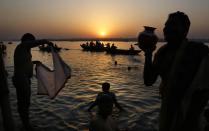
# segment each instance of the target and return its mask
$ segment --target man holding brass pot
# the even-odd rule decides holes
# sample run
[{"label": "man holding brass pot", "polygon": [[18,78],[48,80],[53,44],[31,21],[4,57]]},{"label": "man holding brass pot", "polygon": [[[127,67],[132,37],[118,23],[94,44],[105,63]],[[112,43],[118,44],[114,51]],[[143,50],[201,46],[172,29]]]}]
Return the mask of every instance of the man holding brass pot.
[{"label": "man holding brass pot", "polygon": [[[157,37],[152,35],[143,36],[141,32],[138,38],[138,46],[144,51],[145,57],[144,70],[143,74],[144,80],[144,84],[147,86],[151,86],[156,80],[159,75],[161,79],[160,87],[161,103],[159,121],[159,131],[201,131],[200,120],[201,113],[203,112],[208,100],[209,90],[201,90],[197,88],[189,94],[191,87],[193,81],[195,77],[200,65],[202,61],[208,54],[209,50],[207,46],[202,43],[188,41],[186,37],[188,33],[190,25],[190,21],[187,15],[182,12],[178,12],[170,13],[163,29],[165,39],[167,43],[161,47],[155,54],[155,55],[152,61],[153,50],[155,50],[157,41]],[[188,108],[184,108],[185,101],[189,103]],[[191,96],[189,100],[186,101],[185,96]]]}]

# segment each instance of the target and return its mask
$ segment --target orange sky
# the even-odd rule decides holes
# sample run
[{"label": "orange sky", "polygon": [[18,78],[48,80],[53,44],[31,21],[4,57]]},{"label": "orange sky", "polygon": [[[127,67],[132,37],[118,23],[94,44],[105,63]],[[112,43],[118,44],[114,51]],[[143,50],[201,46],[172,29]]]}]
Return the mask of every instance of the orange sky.
[{"label": "orange sky", "polygon": [[39,38],[57,38],[100,37],[136,37],[139,32],[143,30],[143,26],[146,25],[153,26],[157,28],[156,32],[159,37],[163,37],[162,33],[162,29],[169,13],[180,10],[189,15],[192,24],[189,37],[202,38],[209,38],[209,0],[177,0],[173,1],[161,0],[36,0],[32,1],[28,0],[20,0],[16,1],[12,0],[2,0],[0,3],[1,12],[0,13],[1,17],[0,28],[1,29],[0,36],[0,40],[9,39],[19,39],[24,33],[29,32],[33,33]]}]

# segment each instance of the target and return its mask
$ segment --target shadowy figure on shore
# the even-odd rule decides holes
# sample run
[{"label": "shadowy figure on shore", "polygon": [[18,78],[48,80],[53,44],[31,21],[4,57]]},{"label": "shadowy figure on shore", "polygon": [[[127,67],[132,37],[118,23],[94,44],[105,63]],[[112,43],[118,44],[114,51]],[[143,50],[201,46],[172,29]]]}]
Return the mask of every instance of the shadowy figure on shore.
[{"label": "shadowy figure on shore", "polygon": [[7,72],[6,72],[4,63],[3,59],[4,47],[0,47],[0,106],[3,119],[3,123],[4,129],[6,131],[14,131],[14,122],[12,116],[10,104],[9,95],[9,91],[7,81]]},{"label": "shadowy figure on shore", "polygon": [[188,109],[186,112],[182,112],[182,107],[184,106],[182,103],[183,99],[185,102],[185,94],[187,94],[191,88],[190,88],[202,60],[208,55],[209,51],[208,47],[201,43],[188,41],[186,37],[188,33],[190,25],[190,21],[187,15],[182,12],[178,12],[170,13],[163,30],[165,39],[168,42],[160,48],[155,55],[153,61],[152,58],[153,52],[155,49],[155,45],[149,48],[145,48],[141,47],[145,54],[144,75],[144,81],[145,85],[150,86],[155,82],[158,76],[162,77],[161,78],[160,90],[161,100],[162,98],[161,105],[159,121],[159,131],[201,131],[200,122],[200,116],[204,109],[206,105],[208,100],[209,92],[196,89],[193,94],[191,94],[190,104]]},{"label": "shadowy figure on shore", "polygon": [[52,43],[46,40],[36,40],[34,36],[32,34],[28,33],[27,33],[23,35],[21,39],[21,43],[18,45],[17,46],[14,53],[14,70],[13,83],[16,89],[17,96],[17,100],[18,110],[21,120],[23,124],[24,129],[28,131],[32,131],[33,129],[30,123],[29,118],[30,96],[31,98],[31,81],[30,79],[33,75],[33,64],[38,64],[41,62],[37,61],[32,62],[31,48],[36,47],[40,45],[45,44],[51,45]]},{"label": "shadowy figure on shore", "polygon": [[109,91],[110,87],[110,84],[106,82],[102,84],[102,92],[98,93],[97,97],[95,101],[93,103],[89,108],[88,111],[91,111],[92,108],[98,105],[99,107],[100,102],[100,98],[103,96],[107,96],[111,98],[111,101],[110,101],[113,105],[114,103],[116,107],[121,111],[123,111],[123,109],[117,101],[116,96],[114,93]]}]

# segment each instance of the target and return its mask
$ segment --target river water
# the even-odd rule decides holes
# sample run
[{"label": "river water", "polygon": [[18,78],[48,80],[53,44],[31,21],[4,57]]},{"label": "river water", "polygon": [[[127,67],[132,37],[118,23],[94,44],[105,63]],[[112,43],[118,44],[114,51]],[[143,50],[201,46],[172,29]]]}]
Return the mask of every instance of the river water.
[{"label": "river water", "polygon": [[[88,125],[90,120],[90,116],[87,111],[88,107],[95,98],[97,93],[101,91],[101,84],[108,81],[111,85],[111,91],[115,93],[118,101],[126,111],[119,113],[117,109],[114,107],[113,118],[117,120],[120,128],[129,128],[130,131],[155,131],[158,127],[158,120],[160,101],[158,86],[160,81],[160,78],[153,86],[147,87],[143,84],[142,72],[143,73],[144,56],[143,52],[136,56],[130,56],[118,55],[112,56],[104,53],[104,52],[94,53],[82,51],[80,45],[84,42],[65,42],[61,41],[55,42],[58,46],[70,49],[71,50],[64,50],[59,53],[62,58],[72,69],[72,77],[67,82],[65,86],[54,100],[50,100],[48,96],[43,96],[37,95],[37,82],[35,76],[35,72],[32,81],[32,92],[30,112],[31,123],[36,126],[41,130],[46,131],[79,131],[88,130]],[[5,58],[6,69],[9,73],[8,80],[12,110],[16,126],[20,129],[21,123],[17,112],[16,95],[16,91],[12,84],[11,79],[13,72],[13,56],[14,50],[18,42],[12,42],[15,43],[7,46],[7,54]],[[52,68],[52,61],[51,54],[40,52],[38,48],[33,48],[32,51],[33,60],[38,60]],[[117,47],[123,49],[128,49],[133,42],[114,42]],[[97,108],[93,108],[93,112],[96,113]],[[116,60],[119,65],[113,65]],[[161,45],[164,43],[159,43],[157,44]],[[139,48],[135,46],[135,50]],[[127,69],[131,66],[131,70]]]}]

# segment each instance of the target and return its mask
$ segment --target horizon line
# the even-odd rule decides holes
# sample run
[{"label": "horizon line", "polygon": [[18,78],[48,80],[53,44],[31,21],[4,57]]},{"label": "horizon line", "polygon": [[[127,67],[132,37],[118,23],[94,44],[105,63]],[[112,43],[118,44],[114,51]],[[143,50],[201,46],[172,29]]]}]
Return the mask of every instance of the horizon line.
[{"label": "horizon line", "polygon": [[[90,38],[82,37],[84,38],[80,37],[82,38],[46,38],[46,40],[53,41],[114,41],[129,42],[137,42],[137,38],[135,37],[116,37],[110,38],[112,37],[108,38]],[[209,42],[209,38],[188,38],[189,40],[200,41],[205,42]],[[6,39],[4,40],[0,40],[1,41],[20,41],[20,39]],[[158,42],[165,42],[164,38],[159,38]],[[40,40],[40,38],[36,39],[39,40]]]}]

